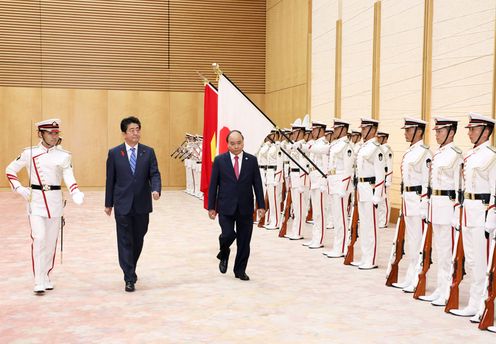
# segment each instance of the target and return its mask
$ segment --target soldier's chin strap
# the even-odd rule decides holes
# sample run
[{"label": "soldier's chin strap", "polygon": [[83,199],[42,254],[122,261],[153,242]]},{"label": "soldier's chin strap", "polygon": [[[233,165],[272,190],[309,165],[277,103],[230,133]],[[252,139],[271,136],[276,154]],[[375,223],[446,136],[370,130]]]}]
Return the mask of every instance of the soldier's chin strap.
[{"label": "soldier's chin strap", "polygon": [[364,142],[366,139],[367,141],[371,130],[373,126],[371,125],[369,125],[369,129],[367,133],[364,137]]},{"label": "soldier's chin strap", "polygon": [[452,128],[451,124],[448,128],[448,131],[441,145],[442,148],[445,144],[447,140],[452,129]]},{"label": "soldier's chin strap", "polygon": [[493,129],[494,128],[487,127],[485,124],[483,130],[481,130],[481,133],[480,133],[478,138],[474,144],[474,148],[478,146],[483,134],[486,128],[488,128],[489,132],[488,138],[492,133]]}]

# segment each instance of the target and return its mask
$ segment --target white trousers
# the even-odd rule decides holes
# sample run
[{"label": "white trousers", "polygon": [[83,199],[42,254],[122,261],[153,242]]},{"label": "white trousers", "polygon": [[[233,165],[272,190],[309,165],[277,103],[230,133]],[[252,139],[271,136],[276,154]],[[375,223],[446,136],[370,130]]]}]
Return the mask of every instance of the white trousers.
[{"label": "white trousers", "polygon": [[360,220],[359,229],[360,246],[361,250],[361,266],[372,266],[377,264],[377,236],[378,232],[376,208],[374,206],[372,202],[367,201],[363,202],[359,201],[358,203]]},{"label": "white trousers", "polygon": [[345,240],[347,232],[347,205],[348,195],[342,199],[338,194],[333,194],[328,197],[331,198],[331,204],[333,216],[334,237],[333,244],[333,251],[345,254]]},{"label": "white trousers", "polygon": [[463,227],[463,243],[465,259],[465,266],[467,275],[470,279],[470,289],[468,307],[479,310],[482,304],[482,300],[484,293],[484,288],[487,266],[487,256],[488,242],[484,235],[485,227]]},{"label": "white trousers", "polygon": [[275,185],[271,184],[267,185],[267,190],[269,205],[270,219],[266,226],[276,228],[280,228],[281,224],[281,216],[280,205],[282,197],[282,184],[278,183],[280,184]]},{"label": "white trousers", "polygon": [[294,218],[290,232],[286,235],[294,238],[302,236],[303,224],[305,220],[306,213],[307,211],[305,198],[304,193],[300,192],[300,188],[291,188],[292,203]]},{"label": "white trousers", "polygon": [[420,258],[420,252],[423,248],[421,246],[422,241],[423,229],[422,218],[419,216],[404,216],[405,222],[405,262],[407,265],[407,270],[404,281],[407,286],[408,286],[418,280],[415,275],[416,271],[416,267]]},{"label": "white trousers", "polygon": [[313,223],[311,245],[322,245],[324,239],[325,223],[324,210],[326,202],[326,194],[319,189],[311,189],[310,193],[313,215]]},{"label": "white trousers", "polygon": [[197,166],[194,170],[194,185],[195,195],[199,198],[202,194],[200,190],[201,174],[201,169]]},{"label": "white trousers", "polygon": [[437,285],[436,289],[444,299],[448,299],[449,295],[452,278],[450,274],[453,245],[454,235],[452,227],[449,225],[433,224],[432,223],[433,233],[433,245],[436,251],[437,257]]},{"label": "white trousers", "polygon": [[48,276],[54,265],[56,247],[61,221],[61,217],[49,218],[34,215],[30,215],[30,220],[32,243],[32,257],[35,285],[45,285],[49,280]]},{"label": "white trousers", "polygon": [[192,167],[187,166],[185,170],[186,176],[186,191],[192,193],[194,188],[193,181],[193,172],[191,168]]},{"label": "white trousers", "polygon": [[378,205],[377,211],[378,215],[378,221],[379,227],[387,227],[390,221],[390,212],[389,191],[387,191],[386,196],[386,197],[381,200]]}]

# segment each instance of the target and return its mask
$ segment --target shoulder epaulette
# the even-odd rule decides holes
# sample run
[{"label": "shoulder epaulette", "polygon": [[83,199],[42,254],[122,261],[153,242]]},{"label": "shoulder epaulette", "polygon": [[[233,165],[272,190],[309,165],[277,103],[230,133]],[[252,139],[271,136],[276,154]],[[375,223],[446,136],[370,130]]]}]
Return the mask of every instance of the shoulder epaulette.
[{"label": "shoulder epaulette", "polygon": [[427,150],[428,148],[429,150],[430,146],[426,144],[422,144],[421,147]]},{"label": "shoulder epaulette", "polygon": [[462,150],[455,146],[450,147],[458,154],[462,154]]}]

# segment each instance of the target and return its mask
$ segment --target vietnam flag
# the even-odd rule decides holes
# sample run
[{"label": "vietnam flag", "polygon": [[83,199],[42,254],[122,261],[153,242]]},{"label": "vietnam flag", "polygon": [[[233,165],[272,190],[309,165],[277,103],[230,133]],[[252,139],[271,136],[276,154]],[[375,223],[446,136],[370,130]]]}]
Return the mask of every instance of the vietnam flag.
[{"label": "vietnam flag", "polygon": [[204,196],[204,208],[208,210],[208,191],[213,161],[217,152],[217,124],[218,116],[217,112],[218,106],[218,94],[216,89],[211,83],[206,83],[204,91],[204,121],[203,132],[202,155],[202,164],[200,189]]},{"label": "vietnam flag", "polygon": [[227,152],[227,148],[226,137],[231,130],[238,130],[244,135],[244,150],[251,154],[256,154],[260,146],[265,138],[275,126],[271,120],[225,75],[221,74],[219,80],[218,103],[218,123],[217,132],[218,150],[219,154]]}]

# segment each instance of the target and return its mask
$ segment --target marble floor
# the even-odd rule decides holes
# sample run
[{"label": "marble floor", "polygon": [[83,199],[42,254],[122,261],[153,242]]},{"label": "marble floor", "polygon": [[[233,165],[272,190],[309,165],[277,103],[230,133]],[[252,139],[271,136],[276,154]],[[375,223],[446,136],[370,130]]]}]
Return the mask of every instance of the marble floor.
[{"label": "marble floor", "polygon": [[[311,250],[302,246],[300,242],[277,238],[277,232],[254,228],[252,251],[247,271],[252,280],[244,282],[234,278],[231,267],[224,276],[218,270],[217,250],[219,230],[217,222],[209,220],[201,201],[180,191],[168,191],[156,202],[138,269],[139,280],[134,293],[123,292],[124,283],[117,260],[116,237],[114,220],[103,213],[103,191],[86,191],[86,202],[81,208],[68,201],[64,237],[63,264],[59,250],[51,277],[56,288],[42,296],[34,296],[31,263],[30,233],[22,199],[12,192],[0,192],[0,209],[3,219],[0,229],[2,244],[0,262],[0,343],[408,343],[496,343],[496,335],[479,329],[466,318],[452,316],[397,289],[385,287],[385,268],[393,236],[393,229],[380,232],[379,269],[364,271],[342,265],[342,260],[325,258],[321,250]],[[461,304],[467,302],[467,281],[461,284]],[[431,291],[435,273],[430,273],[427,288]],[[332,232],[328,231],[326,246],[332,241]],[[310,235],[311,226],[306,224],[305,234]]]}]

